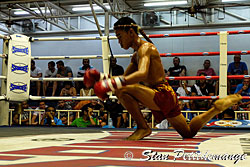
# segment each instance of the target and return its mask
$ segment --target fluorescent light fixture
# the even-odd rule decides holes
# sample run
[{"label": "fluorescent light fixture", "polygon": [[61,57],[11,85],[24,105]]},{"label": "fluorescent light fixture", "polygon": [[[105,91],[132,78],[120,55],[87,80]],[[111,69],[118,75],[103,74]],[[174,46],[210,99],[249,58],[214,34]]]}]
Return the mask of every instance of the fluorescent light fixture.
[{"label": "fluorescent light fixture", "polygon": [[[89,5],[82,5],[80,6],[76,6],[72,8],[72,11],[91,11],[91,9]],[[93,4],[94,11],[95,10],[101,10],[103,9],[95,4]],[[107,4],[102,4],[108,9],[110,9],[110,6],[106,3]]]},{"label": "fluorescent light fixture", "polygon": [[[16,15],[30,15],[30,13],[20,9],[19,10],[15,10],[14,13]],[[40,14],[40,11],[36,8],[32,8],[30,9],[36,12],[36,13]],[[41,9],[42,13],[45,13],[45,10],[43,9]],[[47,9],[47,14],[49,12]]]},{"label": "fluorescent light fixture", "polygon": [[174,1],[162,2],[148,3],[144,3],[144,6],[147,7],[162,6],[168,6],[179,5],[183,5],[187,4],[187,0],[185,1]]}]

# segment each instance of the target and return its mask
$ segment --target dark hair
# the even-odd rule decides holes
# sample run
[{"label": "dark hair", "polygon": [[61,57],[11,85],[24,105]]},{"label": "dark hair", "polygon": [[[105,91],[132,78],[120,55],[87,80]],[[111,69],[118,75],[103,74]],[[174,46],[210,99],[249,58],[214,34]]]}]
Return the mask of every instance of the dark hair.
[{"label": "dark hair", "polygon": [[179,57],[174,57],[173,60],[176,59],[178,59],[180,63],[180,59]]},{"label": "dark hair", "polygon": [[33,60],[31,60],[31,64],[34,64],[35,66],[35,61]]},{"label": "dark hair", "polygon": [[64,62],[61,60],[60,60],[55,63],[63,66],[64,66]]},{"label": "dark hair", "polygon": [[55,62],[54,61],[51,61],[47,63],[54,67],[55,66]]},{"label": "dark hair", "polygon": [[65,86],[66,85],[71,85],[69,86],[73,87],[73,83],[70,81],[66,81],[62,84]]},{"label": "dark hair", "polygon": [[135,32],[138,36],[138,32],[140,32],[141,35],[149,42],[153,44],[153,43],[145,33],[143,29],[139,27],[133,19],[129,17],[123,17],[119,19],[114,25],[114,30],[123,29],[121,30],[129,31],[130,28],[132,28]]},{"label": "dark hair", "polygon": [[54,110],[54,112],[56,112],[56,108],[53,106],[49,106],[45,108],[45,112],[48,112],[48,108],[52,107]]}]

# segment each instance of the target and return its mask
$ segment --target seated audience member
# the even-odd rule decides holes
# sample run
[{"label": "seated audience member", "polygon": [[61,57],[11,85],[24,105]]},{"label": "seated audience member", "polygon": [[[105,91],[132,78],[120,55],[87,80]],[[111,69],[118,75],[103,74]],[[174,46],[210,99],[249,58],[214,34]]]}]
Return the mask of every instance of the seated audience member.
[{"label": "seated audience member", "polygon": [[[184,65],[180,65],[180,59],[179,57],[175,57],[173,60],[174,67],[171,67],[168,69],[167,76],[186,76],[186,71],[187,71],[185,66]],[[179,85],[179,81],[177,80],[172,80],[174,81],[169,81],[169,84],[174,87],[173,88],[176,92],[176,90]]]},{"label": "seated audience member", "polygon": [[[214,87],[211,85],[206,83],[206,80],[197,80],[197,83],[192,86],[191,89],[191,95],[194,96],[214,96],[214,91],[215,93]],[[211,107],[212,100],[190,100],[191,109],[194,110],[206,110]],[[202,73],[201,72],[200,76],[206,76],[206,74]]]},{"label": "seated audience member", "polygon": [[[31,81],[30,84],[30,91],[31,95],[35,95],[40,96],[41,86],[41,81]],[[36,68],[35,61],[33,60],[31,60],[31,67],[30,76],[34,78],[40,78],[42,77],[42,73],[41,68],[37,67]]]},{"label": "seated audience member", "polygon": [[[68,66],[64,66],[64,62],[60,60],[61,61],[58,61],[56,62],[57,66],[57,73],[56,77],[62,78],[67,77],[73,77],[72,69],[69,67]],[[63,82],[54,81],[53,85],[53,89],[52,96],[55,96],[56,95],[56,91],[58,96],[59,95],[61,91],[61,90],[63,87]]]},{"label": "seated audience member", "polygon": [[[216,76],[216,74],[213,68],[210,68],[211,63],[210,60],[205,60],[203,66],[204,68],[203,69],[199,69],[197,72],[197,76],[200,76],[201,73],[205,73],[207,77],[208,76]],[[214,83],[214,80],[207,80],[207,83],[212,84]]]},{"label": "seated audience member", "polygon": [[112,117],[113,122],[113,126],[117,128],[122,127],[126,127],[126,120],[123,120],[124,117],[123,116],[122,117],[123,113],[124,108],[123,107],[118,100],[112,99],[113,100],[109,99],[104,103],[104,108],[109,112],[110,116],[111,119]]},{"label": "seated audience member", "polygon": [[[94,66],[90,65],[90,60],[88,59],[83,59],[82,62],[82,66],[80,67],[79,68],[77,72],[77,77],[83,77],[84,75],[86,70],[94,68],[92,67]],[[83,82],[81,82],[77,81],[76,83],[75,81],[76,85],[77,92],[79,92],[80,89],[83,88]]]},{"label": "seated audience member", "polygon": [[234,120],[235,114],[233,110],[231,109],[226,109],[226,110],[222,112],[223,116],[223,120]]},{"label": "seated audience member", "polygon": [[[242,96],[250,96],[250,79],[245,79],[244,78],[243,83],[237,85],[236,89],[234,93],[236,94],[240,94]],[[250,100],[244,99],[240,100],[243,102],[239,104],[241,105],[239,106],[243,107],[247,107],[248,104],[250,104]]]},{"label": "seated audience member", "polygon": [[[241,55],[235,55],[234,58],[234,62],[230,63],[228,67],[227,75],[248,75],[248,68],[246,63],[245,62],[241,62]],[[243,80],[235,79],[231,79],[229,83],[228,81],[228,91],[229,95],[231,93],[230,91],[231,85],[236,85],[241,83],[242,81]]]},{"label": "seated audience member", "polygon": [[54,107],[50,106],[48,107],[47,108],[46,106],[45,113],[42,118],[41,123],[41,125],[47,125],[51,126],[60,125],[64,125],[61,120],[56,117],[55,118],[56,109]]},{"label": "seated audience member", "polygon": [[60,96],[76,96],[77,94],[76,89],[77,88],[73,87],[73,85],[71,81],[65,81],[64,84],[64,86],[61,90]]},{"label": "seated audience member", "polygon": [[[191,87],[188,87],[187,83],[189,82],[186,81],[181,81],[180,84],[180,88],[179,86],[176,92],[178,96],[190,96],[191,94]],[[190,107],[189,100],[183,100],[184,106],[183,110],[184,108],[184,110],[189,109],[190,109]]]},{"label": "seated audience member", "polygon": [[[82,110],[83,110],[87,111],[89,107],[90,108],[93,110],[99,110],[100,115],[102,116],[104,113],[103,114],[104,108],[104,104],[103,104],[98,100],[91,100],[91,103],[89,103],[83,106]],[[94,113],[95,118],[97,115],[97,113]]]},{"label": "seated audience member", "polygon": [[83,127],[92,126],[90,125],[94,126],[97,125],[97,121],[96,118],[93,117],[93,109],[89,107],[88,107],[86,111],[86,108],[83,108],[81,113],[80,114],[80,118],[76,118],[72,123],[71,126]]},{"label": "seated audience member", "polygon": [[[242,120],[247,120],[248,118],[248,114],[246,113],[237,113],[237,119]],[[236,111],[246,111],[238,105],[240,104],[238,102],[236,105],[235,103],[232,107],[228,108],[231,109],[235,112]]]},{"label": "seated audience member", "polygon": [[[21,114],[21,125],[29,125],[29,115],[30,111],[23,111],[24,112],[22,113]],[[19,123],[19,114],[15,112],[13,119],[13,124],[18,125]],[[22,104],[22,106],[23,110],[26,109],[33,109],[31,108],[30,108],[27,101],[23,101]],[[32,113],[31,116],[32,118]]]},{"label": "seated audience member", "polygon": [[124,70],[123,67],[117,64],[117,59],[115,57],[111,57],[110,60],[110,64],[111,68],[112,76],[116,76],[123,75],[124,74]]},{"label": "seated audience member", "polygon": [[94,89],[92,88],[87,88],[83,83],[83,86],[80,90],[80,96],[93,96],[94,94]]},{"label": "seated audience member", "polygon": [[[54,61],[50,61],[49,63],[48,61],[48,68],[45,72],[45,78],[55,78],[57,73],[57,69],[55,67],[55,63]],[[53,89],[53,81],[44,81],[43,84],[43,94],[44,96],[48,95],[52,95]]]},{"label": "seated audience member", "polygon": [[[72,107],[63,100],[59,100],[58,103],[58,105],[56,107],[57,110],[72,110]],[[60,115],[59,117],[63,124],[66,125],[68,124],[68,112],[66,111],[60,111]],[[69,112],[69,124],[71,124],[74,118],[74,114],[73,112]],[[59,111],[58,113],[57,111],[55,116],[58,118]]]},{"label": "seated audience member", "polygon": [[42,111],[34,111],[33,113],[32,120],[31,121],[32,125],[38,125],[39,123],[39,112],[40,114],[40,122],[43,117],[45,113],[45,108],[47,107],[44,101],[40,101],[39,104],[39,106],[34,110],[44,110]]}]

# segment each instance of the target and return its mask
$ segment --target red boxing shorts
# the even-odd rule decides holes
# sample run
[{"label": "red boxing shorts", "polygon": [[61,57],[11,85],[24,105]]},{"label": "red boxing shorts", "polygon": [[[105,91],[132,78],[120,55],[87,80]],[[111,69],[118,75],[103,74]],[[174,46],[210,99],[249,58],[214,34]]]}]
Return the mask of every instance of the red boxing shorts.
[{"label": "red boxing shorts", "polygon": [[167,81],[164,83],[162,83],[157,85],[152,88],[155,92],[154,101],[161,110],[162,111],[153,111],[152,109],[152,114],[153,114],[157,122],[160,122],[165,119],[168,118],[174,117],[179,115],[181,112],[178,102],[177,96],[173,89],[172,88],[168,83]]}]

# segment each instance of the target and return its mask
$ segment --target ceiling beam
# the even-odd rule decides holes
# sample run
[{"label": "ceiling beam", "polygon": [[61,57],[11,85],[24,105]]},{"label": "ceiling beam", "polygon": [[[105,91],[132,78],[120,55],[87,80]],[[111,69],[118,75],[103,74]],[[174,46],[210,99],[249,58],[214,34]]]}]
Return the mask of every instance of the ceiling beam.
[{"label": "ceiling beam", "polygon": [[29,13],[32,15],[40,18],[40,15],[41,17],[44,21],[46,21],[55,26],[66,31],[69,31],[67,28],[63,27],[52,21],[47,19],[48,18],[42,17],[42,16],[31,10],[19,4],[16,4],[14,5]]}]

